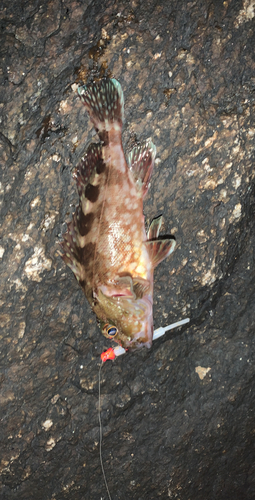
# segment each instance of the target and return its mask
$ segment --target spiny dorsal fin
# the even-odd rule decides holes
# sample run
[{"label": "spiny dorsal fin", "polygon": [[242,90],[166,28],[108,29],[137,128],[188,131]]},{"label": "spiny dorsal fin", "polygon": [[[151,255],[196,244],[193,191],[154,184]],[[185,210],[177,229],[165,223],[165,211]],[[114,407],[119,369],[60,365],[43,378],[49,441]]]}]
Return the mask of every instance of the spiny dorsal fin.
[{"label": "spiny dorsal fin", "polygon": [[156,147],[151,141],[147,141],[140,145],[135,146],[131,152],[129,153],[127,162],[137,187],[144,197],[146,193],[147,193],[156,155]]},{"label": "spiny dorsal fin", "polygon": [[100,132],[109,130],[113,127],[117,129],[121,130],[124,119],[124,99],[122,89],[120,83],[114,79],[103,79],[103,80],[84,86],[77,88],[82,101],[89,113],[92,121],[96,129]]},{"label": "spiny dorsal fin", "polygon": [[162,215],[161,215],[156,218],[153,219],[150,225],[147,235],[147,239],[150,240],[157,239],[159,235],[160,230],[162,223]]},{"label": "spiny dorsal fin", "polygon": [[63,240],[60,244],[63,251],[63,253],[61,256],[64,262],[68,265],[75,275],[77,280],[80,281],[84,279],[83,275],[82,268],[79,262],[79,248],[76,243],[76,235],[74,225],[72,221],[67,224],[67,231],[63,236]]},{"label": "spiny dorsal fin", "polygon": [[176,241],[173,239],[163,239],[159,240],[155,240],[143,242],[146,247],[148,252],[154,268],[167,257],[173,252],[176,245]]},{"label": "spiny dorsal fin", "polygon": [[[91,208],[91,203],[96,200],[99,190],[100,176],[107,168],[102,156],[102,145],[98,143],[91,143],[88,148],[84,157],[74,171],[73,176],[76,181],[79,195],[79,204],[73,216],[72,221],[67,224],[67,230],[63,237],[63,241],[61,244],[63,251],[62,257],[65,262],[73,271],[78,281],[84,281],[83,265],[83,259],[86,258],[83,249],[86,243],[86,238],[94,223],[95,213]],[[86,200],[92,201],[86,205]]]}]

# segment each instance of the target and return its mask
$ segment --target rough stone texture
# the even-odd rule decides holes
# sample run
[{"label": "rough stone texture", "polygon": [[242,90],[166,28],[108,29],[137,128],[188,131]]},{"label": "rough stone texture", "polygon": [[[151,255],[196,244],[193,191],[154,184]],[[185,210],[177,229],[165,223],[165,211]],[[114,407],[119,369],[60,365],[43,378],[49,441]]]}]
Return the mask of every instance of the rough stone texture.
[{"label": "rough stone texture", "polygon": [[168,334],[147,350],[121,357],[102,367],[103,459],[112,499],[251,500],[255,498],[254,406],[254,369],[255,291],[254,170],[255,8],[253,0],[187,2],[183,0],[119,1],[1,1],[0,12],[2,33],[0,90],[1,128],[1,313],[0,434],[1,500],[107,499],[99,461],[98,378],[101,351],[109,346],[98,330],[95,319],[74,277],[59,258],[59,239],[78,199],[71,173],[94,133],[76,91],[78,84],[106,74],[118,78],[124,90],[126,119],[123,136],[127,151],[137,139],[153,138],[158,152],[152,184],[145,205],[146,221],[163,212],[165,234],[175,234],[178,246],[173,256],[159,266],[155,274],[155,326],[164,325],[187,316],[191,317],[191,327]]}]

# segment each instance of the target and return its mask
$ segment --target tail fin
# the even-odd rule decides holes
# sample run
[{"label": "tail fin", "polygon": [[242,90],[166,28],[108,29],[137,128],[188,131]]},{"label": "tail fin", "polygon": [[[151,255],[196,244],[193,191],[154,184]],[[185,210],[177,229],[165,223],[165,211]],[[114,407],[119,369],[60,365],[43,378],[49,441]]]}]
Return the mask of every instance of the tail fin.
[{"label": "tail fin", "polygon": [[124,117],[124,98],[120,83],[114,79],[106,79],[81,87],[78,90],[81,99],[89,113],[91,120],[96,128],[99,132],[108,131],[113,127],[118,130],[121,130]]}]

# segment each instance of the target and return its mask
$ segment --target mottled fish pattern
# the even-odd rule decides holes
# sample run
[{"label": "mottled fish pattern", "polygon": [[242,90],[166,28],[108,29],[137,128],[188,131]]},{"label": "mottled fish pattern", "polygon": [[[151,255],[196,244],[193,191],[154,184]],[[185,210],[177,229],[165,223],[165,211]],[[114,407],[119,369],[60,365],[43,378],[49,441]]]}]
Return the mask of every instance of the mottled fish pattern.
[{"label": "mottled fish pattern", "polygon": [[123,93],[119,82],[114,79],[105,79],[99,82],[78,88],[81,99],[99,136],[100,142],[90,144],[85,155],[73,174],[76,181],[79,195],[79,204],[71,222],[67,223],[67,231],[64,235],[62,245],[63,253],[62,258],[74,273],[99,321],[102,332],[107,338],[113,339],[126,349],[151,346],[153,334],[153,272],[155,267],[174,250],[175,240],[171,238],[159,239],[159,233],[162,220],[161,216],[153,220],[146,235],[143,212],[143,199],[148,190],[156,153],[155,145],[149,141],[135,147],[130,153],[126,162],[122,145],[122,127],[124,116],[124,104]]}]

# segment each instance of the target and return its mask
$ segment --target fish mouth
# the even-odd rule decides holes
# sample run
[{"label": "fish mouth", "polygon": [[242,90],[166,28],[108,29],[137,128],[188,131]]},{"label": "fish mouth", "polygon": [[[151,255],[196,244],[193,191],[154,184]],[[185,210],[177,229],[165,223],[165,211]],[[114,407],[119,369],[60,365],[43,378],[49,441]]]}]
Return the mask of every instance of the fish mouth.
[{"label": "fish mouth", "polygon": [[130,293],[119,293],[117,294],[112,294],[107,296],[114,298],[123,297],[128,297],[132,296],[130,297],[134,296]]},{"label": "fish mouth", "polygon": [[111,298],[125,297],[129,298],[128,297],[134,298],[134,294],[133,294],[132,290],[125,287],[124,289],[120,289],[116,291],[116,287],[107,285],[108,286],[102,285],[101,285],[100,289],[105,296]]}]

